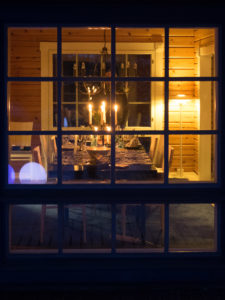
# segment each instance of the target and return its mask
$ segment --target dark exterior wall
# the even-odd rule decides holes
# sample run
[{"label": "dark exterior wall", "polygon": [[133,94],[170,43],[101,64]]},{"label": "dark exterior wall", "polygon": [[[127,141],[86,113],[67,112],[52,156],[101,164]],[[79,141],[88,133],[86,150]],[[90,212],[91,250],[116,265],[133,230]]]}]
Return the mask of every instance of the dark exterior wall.
[{"label": "dark exterior wall", "polygon": [[[220,208],[220,219],[219,223],[221,242],[221,253],[218,258],[210,258],[206,257],[196,258],[183,256],[178,259],[148,258],[148,261],[141,257],[118,258],[92,259],[85,258],[72,259],[73,263],[66,263],[61,259],[51,260],[36,259],[18,258],[11,260],[6,257],[5,245],[7,238],[5,230],[6,224],[7,202],[15,203],[19,201],[28,201],[35,195],[35,201],[60,201],[60,199],[69,200],[74,199],[74,191],[62,191],[46,189],[42,190],[35,189],[27,191],[21,190],[8,190],[4,188],[5,176],[3,167],[0,176],[1,197],[0,208],[0,257],[0,289],[22,288],[27,289],[30,284],[37,288],[41,286],[54,289],[69,285],[75,289],[81,286],[93,285],[98,283],[100,287],[104,286],[103,282],[109,282],[118,285],[126,283],[133,286],[135,282],[144,283],[149,286],[159,283],[166,284],[176,283],[214,285],[224,283],[225,264],[224,255],[225,226],[224,218],[225,214],[224,199],[224,181],[223,177],[221,187],[214,189],[195,188],[191,189],[186,188],[182,190],[178,187],[166,190],[154,190],[149,189],[132,191],[128,189],[122,192],[118,190],[92,190],[88,191],[82,190],[76,191],[76,201],[90,201],[90,197],[95,201],[103,202],[107,198],[109,202],[122,201],[144,201],[151,199],[171,201],[204,201],[216,201]],[[69,3],[64,6],[58,2],[54,5],[43,1],[38,5],[18,3],[13,5],[9,2],[0,10],[1,26],[1,45],[4,41],[3,26],[5,22],[22,24],[31,22],[43,24],[55,24],[59,22],[68,23],[88,24],[92,22],[95,24],[115,22],[125,24],[146,24],[153,23],[157,25],[164,24],[190,25],[195,22],[201,26],[220,24],[224,33],[224,7],[218,6],[215,1],[209,7],[204,1],[200,4],[192,1],[178,7],[170,2],[165,8],[159,3],[152,5],[146,2],[132,3],[132,8],[128,9],[129,2],[117,3],[107,7],[104,3],[88,3],[80,5]],[[6,145],[5,124],[5,114],[6,108],[4,102],[2,105],[0,123],[2,145],[0,159],[1,166],[3,166],[6,155],[4,145]],[[4,53],[1,53],[1,82],[3,82],[4,60]],[[223,153],[224,146],[221,139],[219,143],[220,152]],[[1,99],[5,98],[5,90],[1,89]],[[221,169],[224,170],[224,158],[222,157]],[[225,65],[221,65],[221,75]],[[221,128],[225,128],[223,119]],[[225,111],[222,106],[222,116]]]}]

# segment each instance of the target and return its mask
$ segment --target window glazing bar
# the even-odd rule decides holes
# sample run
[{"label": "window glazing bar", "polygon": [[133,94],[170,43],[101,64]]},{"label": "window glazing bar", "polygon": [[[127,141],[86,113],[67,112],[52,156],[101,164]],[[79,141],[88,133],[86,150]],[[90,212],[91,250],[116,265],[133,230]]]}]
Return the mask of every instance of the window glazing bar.
[{"label": "window glazing bar", "polygon": [[164,118],[165,122],[164,128],[165,132],[164,139],[164,183],[166,185],[168,185],[168,114],[169,90],[169,84],[168,80],[169,72],[169,29],[167,26],[165,29],[165,74],[164,94],[165,106]]},{"label": "window glazing bar", "polygon": [[165,203],[164,208],[164,224],[162,224],[164,227],[164,250],[165,254],[168,254],[169,250],[169,203],[167,203],[169,202]]},{"label": "window glazing bar", "polygon": [[116,59],[115,55],[116,49],[116,33],[115,26],[112,26],[111,29],[111,119],[112,130],[111,139],[111,184],[114,185],[115,183],[115,112],[114,108],[115,102],[115,69],[116,63],[115,59]]},{"label": "window glazing bar", "polygon": [[[57,97],[58,103],[58,115],[57,113],[58,118],[58,122],[57,139],[57,149],[58,147],[57,156],[57,160],[58,166],[57,170],[58,184],[61,185],[62,183],[62,147],[61,128],[61,83],[59,80],[58,83],[57,89],[58,93]],[[61,30],[62,32],[61,26],[58,26],[57,31],[57,75],[58,79],[61,79],[61,61],[62,51],[61,34]]]},{"label": "window glazing bar", "polygon": [[111,241],[112,247],[112,254],[116,253],[116,204],[114,204],[116,203],[112,204],[111,208],[112,212],[112,231],[111,229],[112,235]]}]

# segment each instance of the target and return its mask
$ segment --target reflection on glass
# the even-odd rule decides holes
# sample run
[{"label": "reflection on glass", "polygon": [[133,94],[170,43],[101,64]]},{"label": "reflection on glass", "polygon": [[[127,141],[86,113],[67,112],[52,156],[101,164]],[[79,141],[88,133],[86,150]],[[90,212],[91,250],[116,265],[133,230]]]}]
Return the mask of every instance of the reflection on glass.
[{"label": "reflection on glass", "polygon": [[169,130],[215,130],[217,127],[217,83],[205,81],[201,82],[188,81],[179,82],[169,82]]},{"label": "reflection on glass", "polygon": [[111,206],[109,205],[104,205],[94,204],[90,205],[80,204],[75,204],[73,205],[65,206],[64,209],[64,252],[94,252],[92,251],[101,252],[111,252],[112,243],[111,242],[111,231],[112,227]]},{"label": "reflection on glass", "polygon": [[[51,47],[55,48],[55,53],[57,53],[57,28],[14,28],[8,28],[8,75],[15,77],[30,77],[53,76],[52,70],[50,73],[47,67],[43,68],[41,66],[41,56],[44,51],[46,46],[46,42],[51,42]],[[45,57],[45,60],[48,61],[51,57]]]},{"label": "reflection on glass", "polygon": [[[7,101],[8,119],[8,124],[9,130],[14,131],[23,131],[50,130],[52,129],[53,119],[57,117],[57,84],[55,84],[53,89],[53,82],[34,82],[31,81],[27,82],[8,82],[8,97]],[[54,103],[54,115],[52,111],[49,111],[49,107],[53,107],[52,102]],[[54,98],[51,92],[54,88]],[[42,90],[46,92],[45,94],[40,93]]]},{"label": "reflection on glass", "polygon": [[[111,86],[109,82],[72,82],[69,81],[62,84],[62,125],[64,130],[68,129],[65,127],[78,127],[83,129],[92,130],[97,126],[102,130],[106,130],[107,126],[110,126],[111,122],[111,112],[110,108],[111,104]],[[56,127],[57,113],[57,106],[56,108],[54,121]],[[55,88],[53,91],[54,95],[54,99],[57,99],[57,92]]]},{"label": "reflection on glass", "polygon": [[90,135],[64,135],[62,139],[62,166],[63,182],[68,184],[79,183],[110,183],[110,174],[111,166],[110,162],[111,158],[111,127],[107,127],[109,134],[99,135],[98,133],[97,135],[98,127],[95,126],[96,134]]},{"label": "reflection on glass", "polygon": [[56,252],[58,244],[58,233],[57,226],[58,210],[57,205],[49,205],[44,204],[42,205],[11,205],[9,215],[9,248],[11,252],[31,252],[35,253],[50,252]]},{"label": "reflection on glass", "polygon": [[149,54],[134,54],[136,55],[130,54],[119,54],[117,55],[116,56],[116,76],[121,77],[125,77],[123,76],[130,77],[150,77],[152,72],[151,71],[151,55]]},{"label": "reflection on glass", "polygon": [[121,129],[127,129],[137,127],[141,128],[144,127],[145,129],[149,128],[157,130],[163,130],[164,126],[164,84],[161,82],[116,82],[116,98],[117,110],[115,118],[115,122],[118,130]]},{"label": "reflection on glass", "polygon": [[105,27],[101,27],[97,28],[87,27],[89,28],[62,28],[62,76],[73,77],[84,77],[88,76],[89,77],[108,76],[107,72],[111,70],[111,32],[110,28]]},{"label": "reflection on glass", "polygon": [[116,242],[117,252],[141,251],[147,250],[147,252],[152,251],[162,251],[164,243],[164,206],[161,204],[144,205],[132,204],[124,204],[122,205],[117,205],[116,218]]},{"label": "reflection on glass", "polygon": [[216,171],[217,150],[216,143],[217,135],[169,135],[169,160],[169,183],[178,183],[201,182],[217,182]]},{"label": "reflection on glass", "polygon": [[218,36],[216,28],[188,28],[184,29],[172,28],[169,31],[169,76],[174,77],[206,77],[217,76],[217,50]]},{"label": "reflection on glass", "polygon": [[169,245],[170,251],[216,251],[216,229],[215,224],[216,212],[216,208],[214,204],[171,204],[169,216],[170,220]]},{"label": "reflection on glass", "polygon": [[163,183],[164,167],[164,139],[163,135],[117,135],[116,138],[115,165],[116,183]]},{"label": "reflection on glass", "polygon": [[[8,183],[11,184],[53,184],[57,182],[57,155],[56,136],[38,135],[10,135],[9,138],[9,166]],[[12,171],[11,168],[15,171],[15,179],[13,181],[11,175]]]},{"label": "reflection on glass", "polygon": [[164,29],[158,28],[116,28],[116,76],[124,77],[159,77],[164,76]]}]

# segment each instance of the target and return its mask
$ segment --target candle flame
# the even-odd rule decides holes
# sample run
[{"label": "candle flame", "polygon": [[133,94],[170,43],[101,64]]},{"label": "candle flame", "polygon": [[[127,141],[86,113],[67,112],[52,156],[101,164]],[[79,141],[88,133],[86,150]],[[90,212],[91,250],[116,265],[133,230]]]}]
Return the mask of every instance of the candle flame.
[{"label": "candle flame", "polygon": [[94,127],[94,130],[97,131],[98,131],[98,127]]},{"label": "candle flame", "polygon": [[92,111],[92,104],[89,104],[88,107],[89,107],[89,111]]},{"label": "candle flame", "polygon": [[111,127],[109,126],[106,127],[107,131],[111,131]]},{"label": "candle flame", "polygon": [[115,111],[116,113],[118,110],[118,105],[116,103],[114,107]]}]

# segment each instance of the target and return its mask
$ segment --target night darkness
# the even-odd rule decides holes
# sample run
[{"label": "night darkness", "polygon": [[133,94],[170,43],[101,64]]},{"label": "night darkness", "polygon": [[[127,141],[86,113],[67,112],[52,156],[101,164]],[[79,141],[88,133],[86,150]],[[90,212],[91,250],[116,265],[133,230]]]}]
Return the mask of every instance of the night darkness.
[{"label": "night darkness", "polygon": [[[224,159],[223,155],[225,147],[224,139],[225,117],[224,106],[222,96],[220,100],[221,127],[222,131],[219,145],[221,157],[221,186],[217,188],[191,188],[157,189],[145,188],[140,190],[136,189],[97,189],[57,190],[47,189],[41,190],[36,188],[24,190],[20,189],[6,189],[3,184],[5,180],[3,167],[1,166],[0,183],[0,300],[17,299],[15,298],[38,300],[64,300],[96,298],[101,299],[175,299],[225,299],[225,293],[225,202]],[[31,198],[37,203],[46,196],[50,204],[61,199],[68,202],[75,196],[86,204],[92,199],[104,204],[106,199],[111,203],[119,203],[120,199],[133,203],[140,201],[144,203],[148,200],[156,199],[160,201],[181,199],[185,201],[198,199],[201,204],[205,200],[217,202],[219,209],[219,237],[221,241],[221,251],[216,255],[199,254],[195,256],[182,255],[178,256],[149,256],[144,254],[137,256],[133,254],[115,256],[83,254],[74,257],[70,256],[62,258],[49,256],[41,257],[23,256],[7,257],[6,248],[7,239],[6,226],[7,220],[5,216],[7,209],[7,201],[26,203]],[[179,27],[195,25],[199,27],[210,26],[217,26],[221,27],[220,54],[220,66],[221,94],[224,95],[224,62],[223,55],[225,23],[225,5],[219,4],[219,1],[213,1],[209,4],[204,1],[126,1],[73,1],[69,0],[61,1],[25,1],[6,1],[0,5],[1,42],[3,46],[4,38],[4,23],[28,26],[33,23],[47,26],[60,24],[87,25],[116,24],[127,25],[131,27],[136,25],[159,26],[171,25]],[[6,141],[4,117],[5,103],[0,113],[0,128],[1,140]],[[4,81],[4,54],[1,50],[0,74],[0,82]],[[5,150],[0,146],[0,165],[4,167]],[[1,99],[5,98],[5,91],[1,88]]]}]

